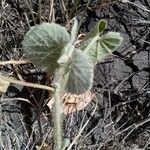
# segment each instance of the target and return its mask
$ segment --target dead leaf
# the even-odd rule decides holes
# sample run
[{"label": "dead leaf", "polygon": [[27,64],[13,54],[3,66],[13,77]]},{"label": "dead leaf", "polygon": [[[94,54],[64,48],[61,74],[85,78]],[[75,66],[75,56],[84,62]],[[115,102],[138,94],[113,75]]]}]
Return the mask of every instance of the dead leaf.
[{"label": "dead leaf", "polygon": [[84,33],[80,33],[82,34],[79,34],[75,43],[75,45],[79,45],[81,42],[85,40],[86,35]]},{"label": "dead leaf", "polygon": [[[79,95],[74,94],[66,93],[62,96],[62,98],[64,105],[64,109],[63,111],[65,115],[69,114],[73,112],[82,110],[83,109],[90,103],[93,98],[94,98],[95,94],[91,93],[93,92],[88,91],[84,93]],[[54,99],[51,99],[47,105],[51,110],[52,108],[52,104],[53,106]]]},{"label": "dead leaf", "polygon": [[47,144],[45,143],[40,146],[36,145],[36,150],[51,150],[50,146]]},{"label": "dead leaf", "polygon": [[5,78],[3,78],[0,74],[0,92],[5,93],[6,92],[8,87],[9,87],[10,83],[9,81],[5,80]]}]

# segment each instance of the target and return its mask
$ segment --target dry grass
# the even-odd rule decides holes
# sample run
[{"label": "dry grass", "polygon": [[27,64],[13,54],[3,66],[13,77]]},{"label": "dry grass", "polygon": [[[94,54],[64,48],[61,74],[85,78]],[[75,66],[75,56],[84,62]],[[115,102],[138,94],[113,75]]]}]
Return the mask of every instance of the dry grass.
[{"label": "dry grass", "polygon": [[[145,76],[140,75],[141,85],[145,80],[145,85],[137,90],[130,89],[128,83],[133,75],[138,75],[138,72],[130,74],[126,68],[122,68],[116,69],[118,65],[115,65],[114,61],[114,57],[120,58],[119,56],[115,56],[100,64],[101,66],[96,71],[96,83],[103,82],[102,86],[97,85],[93,85],[93,89],[96,96],[96,100],[91,102],[83,109],[70,114],[65,117],[63,125],[64,133],[63,137],[69,139],[74,145],[69,149],[76,150],[101,150],[105,149],[109,150],[122,149],[132,149],[134,145],[140,149],[138,145],[146,148],[149,144],[149,104],[147,96],[149,91],[149,78]],[[32,150],[37,145],[41,146],[47,143],[51,149],[54,149],[51,113],[45,106],[47,101],[50,99],[46,92],[37,89],[29,88],[24,88],[21,86],[17,86],[11,85],[8,93],[2,95],[1,100],[8,99],[7,103],[1,102],[0,103],[0,149]],[[43,21],[49,22],[54,21],[64,24],[70,28],[69,24],[73,16],[78,15],[81,22],[80,24],[87,24],[91,21],[89,16],[85,17],[88,9],[91,10],[90,5],[77,3],[71,10],[67,9],[68,5],[62,1],[60,6],[59,1],[44,1],[37,9],[35,4],[30,8],[19,1],[15,0],[9,2],[2,0],[0,6],[0,50],[1,52],[0,57],[1,61],[19,60],[24,57],[21,47],[21,42],[25,33],[36,23],[39,23]],[[7,64],[0,68],[0,74],[12,76],[18,79],[24,79],[25,81],[37,83],[48,84],[48,78],[45,72],[37,68],[32,64],[24,64],[20,65],[14,64]],[[124,70],[125,76],[120,81],[115,79],[111,71],[115,70],[115,73]],[[25,98],[32,103],[32,108],[29,103],[23,103],[24,107],[21,107],[17,97]],[[138,28],[133,31],[134,35],[143,36],[140,32],[148,33],[148,30],[141,29],[139,33]],[[122,51],[127,54],[125,50],[129,48],[132,53],[133,47],[130,47],[128,43]],[[101,8],[98,10],[102,13],[105,8]],[[142,39],[148,43],[149,45],[149,39]],[[106,9],[106,17],[110,15]],[[122,57],[121,60],[126,60],[126,57]],[[117,20],[115,14],[113,17]],[[131,36],[130,32],[126,33]],[[89,22],[85,22],[86,18]],[[114,29],[111,25],[108,26]],[[109,62],[113,62],[110,65]],[[112,65],[112,70],[110,69]]]}]

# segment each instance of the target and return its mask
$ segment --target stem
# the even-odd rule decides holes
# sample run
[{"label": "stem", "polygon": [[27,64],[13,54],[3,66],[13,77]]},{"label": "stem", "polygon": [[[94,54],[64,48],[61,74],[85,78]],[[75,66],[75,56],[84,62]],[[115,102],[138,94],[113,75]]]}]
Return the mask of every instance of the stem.
[{"label": "stem", "polygon": [[96,42],[100,39],[100,36],[98,34],[97,37],[96,35],[88,45],[84,51],[84,53],[87,53],[95,43]]},{"label": "stem", "polygon": [[61,122],[62,118],[62,107],[60,95],[60,88],[58,87],[56,87],[54,97],[55,102],[54,100],[53,112],[54,116],[53,115],[54,123],[54,140],[56,141],[54,141],[56,145],[56,149],[59,150],[61,150],[62,144],[62,120]]},{"label": "stem", "polygon": [[55,86],[54,99],[53,113],[54,127],[54,141],[56,145],[56,148],[57,150],[61,150],[62,146],[62,120],[63,108],[62,99],[61,101],[62,86],[64,86],[65,82],[64,84],[64,77],[66,69],[67,68],[64,67],[60,68],[60,69],[57,75],[58,75],[58,79],[54,85]]}]

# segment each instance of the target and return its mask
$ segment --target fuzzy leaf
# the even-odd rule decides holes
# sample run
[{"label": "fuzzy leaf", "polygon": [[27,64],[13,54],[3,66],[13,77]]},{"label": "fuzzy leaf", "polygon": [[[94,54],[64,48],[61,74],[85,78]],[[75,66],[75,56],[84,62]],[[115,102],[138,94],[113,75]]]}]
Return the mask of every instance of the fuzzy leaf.
[{"label": "fuzzy leaf", "polygon": [[75,50],[72,56],[72,62],[70,68],[69,74],[65,89],[66,91],[66,92],[74,94],[81,94],[90,89],[92,85],[93,79],[93,65],[91,61],[89,61],[89,60],[85,54],[80,50]]},{"label": "fuzzy leaf", "polygon": [[101,33],[107,28],[107,24],[106,20],[103,20],[103,19],[99,21],[98,25],[98,29],[99,33]]},{"label": "fuzzy leaf", "polygon": [[51,73],[53,73],[58,66],[57,59],[61,56],[62,52],[62,51],[65,46],[70,40],[70,36],[66,29],[63,27],[57,24],[53,23],[42,23],[42,24],[32,27],[30,31],[28,32],[27,33],[24,39],[22,44],[24,49],[28,56],[35,64],[45,68]]},{"label": "fuzzy leaf", "polygon": [[107,24],[106,20],[103,20],[103,19],[99,21],[96,25],[86,36],[86,40],[91,39],[89,38],[93,38],[97,35],[100,34],[106,29],[107,25]]},{"label": "fuzzy leaf", "polygon": [[100,42],[102,46],[103,47],[110,53],[112,53],[119,45],[120,47],[121,41],[122,43],[123,37],[119,34],[121,33],[115,32],[109,32],[106,34],[101,36]]},{"label": "fuzzy leaf", "polygon": [[[89,46],[91,46],[89,50],[85,52],[88,56],[91,61],[92,61],[95,66],[96,64],[96,63],[100,61],[105,58],[105,57],[113,52],[121,43],[123,39],[123,37],[119,34],[121,33],[114,32],[110,32],[106,34],[101,36],[98,40],[93,43],[94,44]],[[81,49],[83,50],[86,49],[86,45],[92,41],[92,39],[87,41],[86,41],[81,45]]]}]

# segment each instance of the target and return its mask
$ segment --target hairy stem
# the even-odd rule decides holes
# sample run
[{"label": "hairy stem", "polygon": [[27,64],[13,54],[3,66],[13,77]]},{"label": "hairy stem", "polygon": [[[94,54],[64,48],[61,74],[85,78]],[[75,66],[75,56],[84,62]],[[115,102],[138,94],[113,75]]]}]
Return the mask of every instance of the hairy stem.
[{"label": "hairy stem", "polygon": [[66,69],[67,68],[64,67],[60,68],[57,75],[58,75],[58,78],[54,85],[55,86],[54,99],[53,113],[54,129],[54,141],[56,145],[56,149],[59,150],[61,150],[62,146],[62,120],[63,110],[63,106],[61,98],[61,95],[63,90],[62,86],[64,87],[65,82],[64,81],[64,77],[66,70]]},{"label": "hairy stem", "polygon": [[59,150],[61,150],[62,144],[62,120],[61,122],[62,118],[62,105],[60,95],[60,91],[59,87],[56,87],[54,97],[54,101],[55,99],[54,104],[53,113],[54,117],[53,115],[54,125],[54,140],[56,141],[54,141],[56,145],[56,149]]}]

